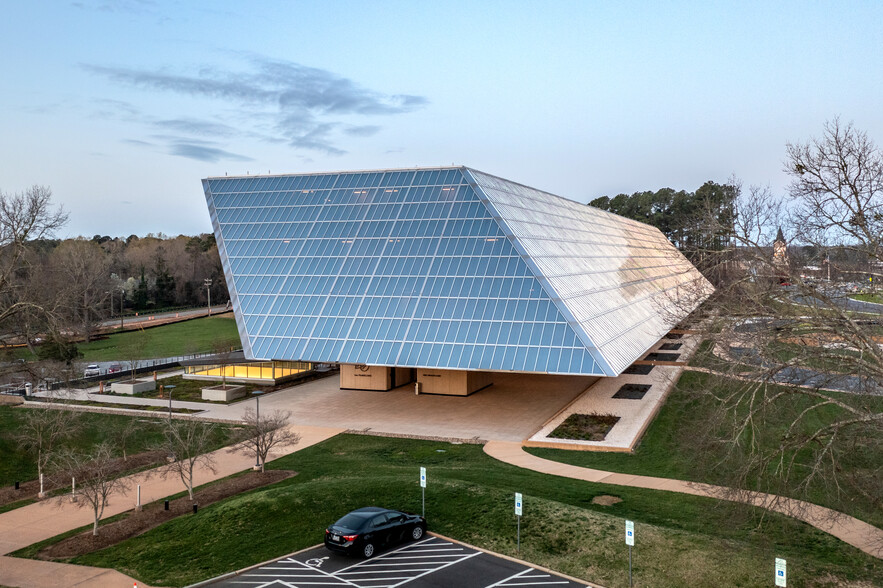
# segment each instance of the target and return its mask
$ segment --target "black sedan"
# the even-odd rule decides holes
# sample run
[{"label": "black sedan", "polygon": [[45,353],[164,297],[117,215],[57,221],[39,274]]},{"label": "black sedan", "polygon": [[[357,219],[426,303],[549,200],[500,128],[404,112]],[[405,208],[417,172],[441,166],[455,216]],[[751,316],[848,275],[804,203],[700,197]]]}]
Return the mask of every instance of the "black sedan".
[{"label": "black sedan", "polygon": [[325,546],[329,550],[350,555],[360,555],[366,558],[372,557],[379,549],[397,544],[407,540],[418,540],[423,537],[426,529],[425,519],[421,516],[408,514],[398,511],[374,507],[366,507],[350,512],[325,530]]}]

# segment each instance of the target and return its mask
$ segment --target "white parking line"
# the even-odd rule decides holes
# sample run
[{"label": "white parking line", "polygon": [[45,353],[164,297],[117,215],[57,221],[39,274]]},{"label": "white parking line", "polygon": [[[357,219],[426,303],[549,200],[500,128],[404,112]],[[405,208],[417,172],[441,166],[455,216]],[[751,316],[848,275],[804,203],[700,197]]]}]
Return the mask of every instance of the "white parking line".
[{"label": "white parking line", "polygon": [[[563,580],[558,577],[543,573],[533,568],[528,568],[522,571],[488,586],[486,588],[518,586],[546,586],[566,584],[570,584],[569,581]],[[540,580],[540,578],[549,578],[549,580]],[[528,581],[536,578],[538,581]]]},{"label": "white parking line", "polygon": [[[345,588],[398,588],[433,573],[481,554],[435,537],[429,537],[416,543],[407,544],[369,560],[360,561],[335,572],[328,572],[289,557],[252,570],[233,580],[229,584],[245,585],[255,588],[310,588],[322,586]],[[515,576],[506,580],[515,580]]]},{"label": "white parking line", "polygon": [[[332,574],[294,559],[289,558],[275,563],[290,563],[292,567],[265,566],[244,574],[241,578],[255,577],[260,578],[267,576],[276,578],[285,577],[308,578],[315,581],[296,580],[297,584],[291,584],[282,580],[276,580],[291,588],[297,588],[301,586],[346,586],[361,587],[344,578],[340,578]],[[270,569],[280,569],[290,571],[288,573],[263,574],[259,572]],[[256,588],[273,585],[273,581],[265,582]],[[238,581],[235,583],[248,583],[242,581]]]},{"label": "white parking line", "polygon": [[464,548],[455,546],[449,542],[432,537],[418,543],[406,545],[396,550],[382,555],[374,559],[358,563],[338,571],[334,575],[348,580],[365,588],[393,588],[404,585],[417,579],[480,554],[480,552],[467,553]]}]

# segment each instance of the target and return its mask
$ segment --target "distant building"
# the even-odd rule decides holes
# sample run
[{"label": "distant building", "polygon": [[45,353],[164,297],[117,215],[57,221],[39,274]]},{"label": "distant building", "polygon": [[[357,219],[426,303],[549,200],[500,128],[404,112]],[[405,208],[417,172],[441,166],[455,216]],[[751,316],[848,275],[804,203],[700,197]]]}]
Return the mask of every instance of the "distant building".
[{"label": "distant building", "polygon": [[789,263],[787,251],[787,245],[781,227],[777,230],[777,235],[773,245],[773,264],[782,270],[787,270]]},{"label": "distant building", "polygon": [[656,228],[465,167],[211,178],[202,181],[246,358],[341,364],[341,387],[387,389],[418,379],[426,393],[467,394],[492,382],[494,371],[617,376],[711,294],[712,287]]}]

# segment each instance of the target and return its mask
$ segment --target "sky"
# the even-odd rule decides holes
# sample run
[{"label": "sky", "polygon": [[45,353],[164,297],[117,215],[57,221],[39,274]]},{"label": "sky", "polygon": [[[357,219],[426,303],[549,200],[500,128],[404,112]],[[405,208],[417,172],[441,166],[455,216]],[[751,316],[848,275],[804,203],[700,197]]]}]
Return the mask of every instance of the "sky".
[{"label": "sky", "polygon": [[839,116],[883,143],[883,67],[883,2],[629,2],[481,0],[263,2],[112,0],[6,2],[0,28],[0,192],[14,194],[34,185],[46,185],[71,217],[58,236],[194,234],[212,231],[200,180],[210,176],[464,165],[584,203],[600,196],[664,188],[694,190],[707,180],[723,183],[731,177],[784,194],[789,180],[783,170],[786,145],[820,136],[825,122]]}]

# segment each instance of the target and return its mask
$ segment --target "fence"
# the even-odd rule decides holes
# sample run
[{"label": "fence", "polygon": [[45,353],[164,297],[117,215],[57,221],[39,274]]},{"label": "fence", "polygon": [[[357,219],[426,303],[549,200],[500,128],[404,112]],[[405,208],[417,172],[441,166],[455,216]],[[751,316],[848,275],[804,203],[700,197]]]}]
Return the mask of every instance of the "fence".
[{"label": "fence", "polygon": [[[135,361],[135,375],[177,367],[183,361],[205,357],[211,357],[216,356],[216,352],[203,352],[171,357]],[[121,371],[110,374],[104,374],[73,379],[69,381],[59,381],[47,383],[46,389],[55,390],[64,387],[77,387],[120,378],[132,373],[132,368],[130,364]],[[22,390],[18,395],[24,395],[24,384],[21,384]],[[124,365],[129,362],[119,362]]]}]

